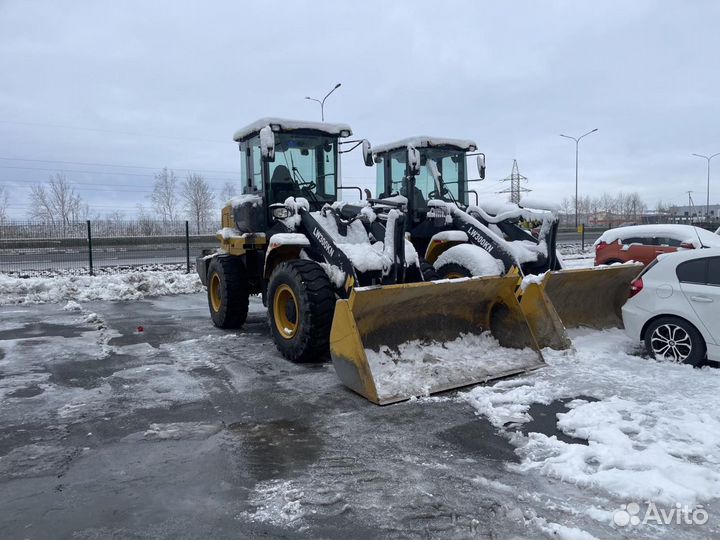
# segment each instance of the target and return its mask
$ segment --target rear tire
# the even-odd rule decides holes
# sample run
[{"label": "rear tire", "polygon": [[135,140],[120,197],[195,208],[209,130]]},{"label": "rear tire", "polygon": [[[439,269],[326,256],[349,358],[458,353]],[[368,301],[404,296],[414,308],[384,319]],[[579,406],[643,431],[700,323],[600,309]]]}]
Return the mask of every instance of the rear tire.
[{"label": "rear tire", "polygon": [[295,362],[304,362],[317,361],[327,357],[329,350],[329,338],[336,298],[334,290],[326,273],[318,263],[308,260],[295,260],[279,264],[273,271],[268,284],[268,323],[276,346],[284,357]]},{"label": "rear tire", "polygon": [[466,268],[462,265],[457,263],[447,263],[436,269],[437,276],[439,277],[435,279],[455,279],[468,277],[472,277],[472,272]]},{"label": "rear tire", "polygon": [[219,328],[228,329],[240,328],[246,322],[249,306],[249,293],[243,262],[236,257],[230,256],[215,256],[208,267],[207,282],[208,303],[213,323]]},{"label": "rear tire", "polygon": [[645,333],[645,345],[648,352],[655,359],[687,364],[696,367],[702,363],[706,354],[706,345],[701,334],[693,325],[681,318],[669,316],[657,319],[650,324]]}]

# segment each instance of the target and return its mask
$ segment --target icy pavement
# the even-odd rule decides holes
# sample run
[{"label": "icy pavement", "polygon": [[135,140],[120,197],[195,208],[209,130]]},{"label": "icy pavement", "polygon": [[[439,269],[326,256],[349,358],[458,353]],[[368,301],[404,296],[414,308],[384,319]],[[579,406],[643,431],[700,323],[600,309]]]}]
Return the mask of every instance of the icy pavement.
[{"label": "icy pavement", "polygon": [[[93,302],[0,306],[0,529],[8,538],[95,537],[225,538],[229,537],[418,538],[525,537],[571,538],[648,536],[674,538],[718,537],[718,371],[657,363],[634,355],[633,345],[619,332],[574,333],[575,352],[545,354],[549,366],[520,378],[384,407],[375,406],[342,387],[328,363],[294,365],[279,357],[270,339],[262,306],[253,299],[248,325],[240,332],[223,332],[211,326],[203,293],[126,302]],[[674,503],[703,506],[710,516],[706,525],[616,525],[612,518],[622,505],[649,500],[668,511]]]}]

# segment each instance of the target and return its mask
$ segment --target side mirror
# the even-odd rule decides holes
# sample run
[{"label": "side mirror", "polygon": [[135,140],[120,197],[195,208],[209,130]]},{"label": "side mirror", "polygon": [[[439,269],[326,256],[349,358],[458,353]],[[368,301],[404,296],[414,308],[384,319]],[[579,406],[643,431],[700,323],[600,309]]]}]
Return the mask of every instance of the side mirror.
[{"label": "side mirror", "polygon": [[270,126],[266,126],[259,131],[260,139],[261,154],[264,161],[272,162],[275,158],[275,139],[274,134]]},{"label": "side mirror", "polygon": [[408,168],[408,174],[411,176],[416,176],[420,174],[420,169],[421,165],[420,154],[416,148],[412,146],[408,146],[407,149],[406,160]]},{"label": "side mirror", "polygon": [[362,153],[365,166],[373,166],[374,162],[370,143],[366,140],[362,140]]},{"label": "side mirror", "polygon": [[366,198],[366,200],[368,200],[372,199],[372,193],[370,189],[365,188],[364,190]]},{"label": "side mirror", "polygon": [[480,180],[484,180],[486,174],[485,155],[480,153],[477,157],[477,164],[479,175]]}]

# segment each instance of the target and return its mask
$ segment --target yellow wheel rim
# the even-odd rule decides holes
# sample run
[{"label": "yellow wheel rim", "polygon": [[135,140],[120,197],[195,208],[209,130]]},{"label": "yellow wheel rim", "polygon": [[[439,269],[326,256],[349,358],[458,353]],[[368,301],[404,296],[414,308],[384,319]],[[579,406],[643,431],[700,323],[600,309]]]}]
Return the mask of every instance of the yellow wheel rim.
[{"label": "yellow wheel rim", "polygon": [[221,286],[220,279],[218,274],[214,273],[211,277],[210,285],[209,289],[209,293],[211,304],[213,311],[218,312],[220,311],[222,303],[221,292],[220,294]]},{"label": "yellow wheel rim", "polygon": [[274,323],[279,334],[286,339],[291,339],[296,335],[298,328],[299,309],[296,297],[291,287],[286,284],[281,284],[275,291],[273,302],[273,307]]}]

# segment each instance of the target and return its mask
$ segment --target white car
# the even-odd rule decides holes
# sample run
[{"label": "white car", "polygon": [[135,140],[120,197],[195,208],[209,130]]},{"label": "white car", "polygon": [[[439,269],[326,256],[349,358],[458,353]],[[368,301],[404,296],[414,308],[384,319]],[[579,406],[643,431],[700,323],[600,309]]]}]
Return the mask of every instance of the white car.
[{"label": "white car", "polygon": [[720,361],[720,247],[699,250],[690,250],[661,255],[643,270],[639,277],[632,283],[630,297],[622,309],[623,322],[628,335],[644,342],[649,354],[656,358],[663,358],[696,366],[705,360]]}]

